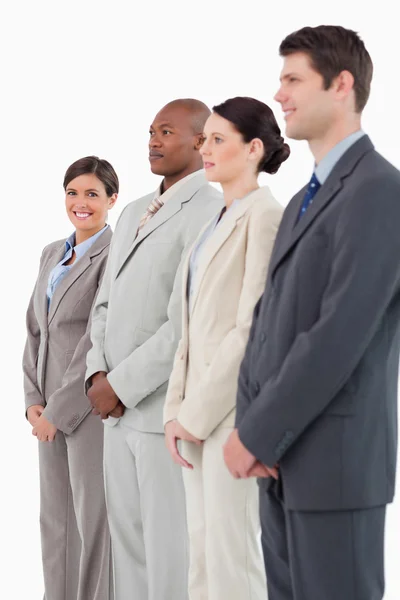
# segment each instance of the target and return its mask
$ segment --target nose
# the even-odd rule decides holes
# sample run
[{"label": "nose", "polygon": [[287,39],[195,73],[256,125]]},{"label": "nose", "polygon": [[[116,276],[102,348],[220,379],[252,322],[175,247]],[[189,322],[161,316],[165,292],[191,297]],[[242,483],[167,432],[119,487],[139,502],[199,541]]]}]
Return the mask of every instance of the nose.
[{"label": "nose", "polygon": [[200,149],[200,154],[201,156],[205,155],[209,155],[210,154],[209,145],[207,140],[208,139],[204,140],[202,145]]},{"label": "nose", "polygon": [[275,95],[274,98],[275,101],[281,104],[287,99],[287,94],[285,94],[281,85]]},{"label": "nose", "polygon": [[152,148],[158,148],[162,146],[161,141],[156,132],[154,132],[149,141],[149,147]]}]

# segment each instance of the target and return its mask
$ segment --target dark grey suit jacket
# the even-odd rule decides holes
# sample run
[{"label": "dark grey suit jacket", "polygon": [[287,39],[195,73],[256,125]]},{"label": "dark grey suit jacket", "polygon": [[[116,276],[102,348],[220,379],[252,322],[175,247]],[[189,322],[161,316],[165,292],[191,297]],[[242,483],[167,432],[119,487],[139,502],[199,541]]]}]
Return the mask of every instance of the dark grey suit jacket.
[{"label": "dark grey suit jacket", "polygon": [[265,293],[256,307],[249,341],[240,372],[236,422],[241,440],[258,459],[269,466],[279,463],[285,501],[288,509],[307,510],[350,509],[382,505],[392,501],[394,495],[397,436],[397,400],[400,323],[400,173],[375,151],[368,137],[364,136],[351,147],[338,162],[301,220],[296,223],[305,190],[301,190],[291,201],[285,212],[272,255]]},{"label": "dark grey suit jacket", "polygon": [[27,313],[27,339],[23,359],[25,406],[42,405],[46,407],[43,413],[57,428],[67,434],[71,434],[92,409],[84,390],[84,377],[86,366],[86,355],[91,346],[90,335],[90,318],[92,307],[105,270],[112,233],[109,227],[94,243],[79,261],[74,265],[55,290],[48,312],[46,291],[50,272],[65,255],[65,240],[54,242],[45,247],[42,254],[38,278],[32,295]]}]

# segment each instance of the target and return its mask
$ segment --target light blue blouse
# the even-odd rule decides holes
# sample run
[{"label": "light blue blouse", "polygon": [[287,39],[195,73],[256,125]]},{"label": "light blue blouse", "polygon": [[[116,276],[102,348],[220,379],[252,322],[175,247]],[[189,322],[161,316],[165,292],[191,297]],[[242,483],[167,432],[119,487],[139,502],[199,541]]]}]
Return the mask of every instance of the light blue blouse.
[{"label": "light blue blouse", "polygon": [[[48,307],[57,287],[67,274],[72,267],[76,264],[100,236],[110,225],[105,225],[105,227],[95,234],[83,242],[75,246],[75,231],[66,241],[66,248],[64,256],[60,262],[52,269],[49,276],[47,289]],[[72,256],[74,251],[76,256],[74,263],[70,265],[63,264],[68,261]]]}]

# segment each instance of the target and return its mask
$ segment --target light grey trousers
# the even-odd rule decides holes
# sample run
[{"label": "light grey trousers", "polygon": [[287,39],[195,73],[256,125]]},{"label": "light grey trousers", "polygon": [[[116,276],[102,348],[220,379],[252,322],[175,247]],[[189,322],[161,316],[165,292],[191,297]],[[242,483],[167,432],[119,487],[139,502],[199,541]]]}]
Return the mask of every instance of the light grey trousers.
[{"label": "light grey trousers", "polygon": [[53,442],[39,442],[40,488],[41,499],[40,520],[45,591],[45,600],[112,600],[113,596],[110,587],[112,583],[110,549],[111,545],[105,503],[103,473],[103,425],[99,417],[89,414],[70,436],[58,431]]},{"label": "light grey trousers", "polygon": [[181,468],[173,462],[166,448],[164,434],[138,432],[119,423],[112,427],[106,424],[104,428],[105,435],[104,454],[106,498],[112,543],[115,600],[187,600],[188,547],[185,502]]}]

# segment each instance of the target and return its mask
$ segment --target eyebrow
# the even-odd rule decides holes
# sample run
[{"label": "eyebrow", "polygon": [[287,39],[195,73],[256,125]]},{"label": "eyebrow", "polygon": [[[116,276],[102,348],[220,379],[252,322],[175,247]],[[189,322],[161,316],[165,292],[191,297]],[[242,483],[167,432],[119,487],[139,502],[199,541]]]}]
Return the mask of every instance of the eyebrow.
[{"label": "eyebrow", "polygon": [[218,132],[213,132],[209,135],[215,135],[224,136],[225,134]]},{"label": "eyebrow", "polygon": [[[88,188],[90,189],[86,189],[85,192],[95,192],[100,193],[100,190],[99,190],[95,188]],[[68,186],[66,189],[66,191],[77,191],[76,189]]]},{"label": "eyebrow", "polygon": [[[172,124],[168,122],[164,122],[159,124],[156,126],[160,128],[164,127],[168,127],[172,128],[176,127]],[[152,125],[150,125],[150,129],[152,129],[155,127]]]},{"label": "eyebrow", "polygon": [[287,79],[293,76],[299,77],[299,74],[295,72],[288,72],[290,73],[286,73],[280,77],[280,81],[284,81],[282,80]]}]

